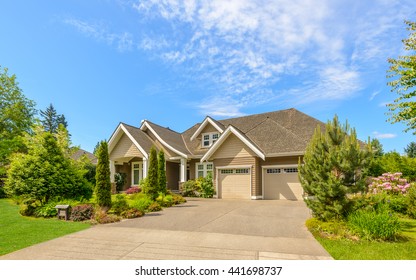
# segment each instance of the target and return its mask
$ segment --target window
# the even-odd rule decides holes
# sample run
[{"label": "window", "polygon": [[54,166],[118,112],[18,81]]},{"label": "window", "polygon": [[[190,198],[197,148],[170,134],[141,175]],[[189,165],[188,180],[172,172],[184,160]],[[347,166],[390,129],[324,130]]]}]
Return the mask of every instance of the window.
[{"label": "window", "polygon": [[271,168],[266,170],[267,174],[274,174],[281,173],[281,170],[277,168]]},{"label": "window", "polygon": [[212,174],[214,166],[213,167],[213,163],[209,162],[204,162],[206,163],[197,163],[196,166],[196,178],[202,177],[206,177],[210,172]]},{"label": "window", "polygon": [[133,162],[131,163],[132,171],[132,175],[131,184],[137,186],[139,185],[141,179],[143,179],[143,163],[141,162]]},{"label": "window", "polygon": [[221,174],[233,174],[233,169],[221,169]]},{"label": "window", "polygon": [[248,174],[249,173],[249,169],[245,168],[243,169],[236,169],[235,173],[238,174]]},{"label": "window", "polygon": [[284,172],[287,173],[298,173],[298,168],[284,168]]},{"label": "window", "polygon": [[207,133],[203,134],[202,139],[202,147],[209,147],[218,140],[219,136],[219,133],[215,133],[217,132],[213,133]]}]

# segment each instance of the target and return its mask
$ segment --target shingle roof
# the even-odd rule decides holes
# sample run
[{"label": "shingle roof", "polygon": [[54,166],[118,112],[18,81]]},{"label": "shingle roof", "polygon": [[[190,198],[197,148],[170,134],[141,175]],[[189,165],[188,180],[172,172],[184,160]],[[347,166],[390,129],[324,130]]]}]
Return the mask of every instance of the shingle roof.
[{"label": "shingle roof", "polygon": [[[210,118],[224,130],[231,125],[243,133],[247,139],[255,145],[268,156],[272,154],[299,152],[305,151],[306,147],[313,135],[316,128],[319,124],[324,131],[325,124],[293,108],[290,109],[221,120],[215,120]],[[189,139],[196,132],[202,123],[198,123],[182,133],[179,133],[146,120],[148,124],[158,135],[161,138],[173,148],[182,153],[193,156],[202,156],[207,152],[207,148],[201,148],[200,138],[192,141]],[[153,140],[144,132],[136,127],[123,124],[142,147],[148,151],[153,144]]]},{"label": "shingle roof", "polygon": [[147,120],[146,121],[159,136],[160,137],[171,146],[178,151],[184,154],[190,154],[190,152],[187,148],[185,144],[181,134],[168,128],[158,125]]},{"label": "shingle roof", "polygon": [[75,160],[77,160],[83,156],[86,155],[84,156],[88,157],[92,164],[97,164],[98,158],[93,154],[80,148],[73,154],[72,154],[71,158]]},{"label": "shingle roof", "polygon": [[149,136],[144,132],[140,129],[140,128],[125,124],[126,123],[121,123],[127,130],[129,133],[146,152],[147,153],[149,153],[150,150],[153,145],[153,143]]}]

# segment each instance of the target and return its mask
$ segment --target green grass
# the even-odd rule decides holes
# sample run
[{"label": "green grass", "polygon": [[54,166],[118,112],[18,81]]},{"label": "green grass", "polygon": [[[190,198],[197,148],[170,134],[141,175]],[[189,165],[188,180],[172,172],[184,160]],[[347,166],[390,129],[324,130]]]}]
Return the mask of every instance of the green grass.
[{"label": "green grass", "polygon": [[402,229],[400,233],[402,237],[398,241],[394,242],[361,241],[353,241],[345,239],[333,240],[327,239],[317,236],[315,237],[330,254],[335,260],[416,260],[416,220],[405,219],[401,219]]},{"label": "green grass", "polygon": [[19,206],[12,204],[12,202],[6,199],[0,199],[0,256],[32,245],[59,237],[71,233],[86,229],[90,227],[89,223],[69,222],[58,220],[55,218],[49,219],[24,217],[19,214]]}]

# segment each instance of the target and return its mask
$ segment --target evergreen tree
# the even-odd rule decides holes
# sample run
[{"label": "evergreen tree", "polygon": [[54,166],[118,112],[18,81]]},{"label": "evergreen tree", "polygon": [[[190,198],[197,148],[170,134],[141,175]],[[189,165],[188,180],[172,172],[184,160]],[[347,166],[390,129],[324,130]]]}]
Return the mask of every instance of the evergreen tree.
[{"label": "evergreen tree", "polygon": [[412,158],[416,158],[416,142],[412,142],[407,145],[407,146],[404,150],[408,157]]},{"label": "evergreen tree", "polygon": [[64,115],[58,115],[57,112],[52,104],[51,104],[47,107],[45,111],[40,110],[40,113],[42,118],[41,122],[45,130],[51,132],[51,133],[55,133],[60,125],[63,125],[66,129],[67,127],[67,122]]},{"label": "evergreen tree", "polygon": [[83,177],[85,171],[79,168],[70,158],[65,156],[63,149],[58,141],[56,136],[48,132],[44,132],[42,128],[36,126],[34,135],[27,135],[25,139],[28,150],[26,154],[20,153],[14,154],[7,174],[7,178],[5,188],[8,194],[12,196],[23,196],[37,200],[43,203],[47,203],[51,198],[58,197],[75,199],[81,197],[90,198],[92,194],[92,188]]},{"label": "evergreen tree", "polygon": [[158,192],[163,192],[161,193],[166,194],[167,190],[166,185],[167,183],[165,165],[165,158],[163,150],[160,150],[159,154],[158,155]]},{"label": "evergreen tree", "polygon": [[350,128],[347,124],[341,126],[336,115],[332,122],[328,122],[324,133],[318,126],[311,141],[306,150],[303,160],[303,164],[299,163],[299,176],[301,184],[308,197],[305,201],[308,206],[312,211],[314,216],[322,220],[327,220],[344,216],[347,211],[348,203],[347,194],[364,191],[366,187],[365,183],[366,171],[372,157],[370,143],[365,149],[357,139],[355,130]]},{"label": "evergreen tree", "polygon": [[158,184],[158,167],[157,152],[156,150],[153,146],[150,150],[149,161],[148,172],[145,185],[144,192],[149,195],[153,198],[157,198]]},{"label": "evergreen tree", "polygon": [[98,150],[98,161],[96,169],[96,182],[95,191],[97,204],[105,211],[109,210],[111,206],[111,191],[110,170],[108,149],[108,145],[106,141],[101,141],[100,146]]},{"label": "evergreen tree", "polygon": [[376,138],[375,138],[371,140],[371,145],[374,157],[377,158],[383,156],[384,152],[383,147],[379,140]]}]

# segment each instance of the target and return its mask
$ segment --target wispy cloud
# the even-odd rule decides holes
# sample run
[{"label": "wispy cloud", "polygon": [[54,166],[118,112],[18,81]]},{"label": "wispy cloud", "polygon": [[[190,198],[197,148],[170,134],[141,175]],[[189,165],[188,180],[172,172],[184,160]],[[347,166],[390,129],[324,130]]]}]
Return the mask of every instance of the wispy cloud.
[{"label": "wispy cloud", "polygon": [[375,100],[374,99],[375,97],[380,94],[380,90],[376,91],[374,91],[371,95],[369,99],[369,101]]},{"label": "wispy cloud", "polygon": [[375,138],[380,139],[389,139],[397,137],[397,135],[392,133],[380,133],[376,131],[374,131],[373,134]]},{"label": "wispy cloud", "polygon": [[126,32],[122,32],[118,33],[110,32],[103,23],[92,23],[78,19],[72,18],[68,18],[63,21],[64,23],[74,27],[80,32],[86,36],[95,39],[99,41],[103,41],[109,45],[114,46],[117,50],[121,52],[128,51],[132,50],[133,46],[134,46],[132,33]]},{"label": "wispy cloud", "polygon": [[[177,66],[184,75],[193,75],[194,80],[207,81],[217,85],[218,93],[210,93],[209,106],[199,106],[205,113],[221,115],[227,111],[234,115],[234,110],[213,110],[224,105],[224,101],[219,97],[226,95],[230,106],[236,106],[237,111],[247,106],[246,100],[250,99],[255,103],[269,102],[274,99],[284,102],[286,96],[281,93],[287,93],[286,101],[293,100],[294,96],[303,102],[348,99],[366,88],[366,81],[362,77],[366,71],[377,69],[378,64],[385,62],[386,53],[391,53],[398,47],[391,43],[391,31],[401,26],[406,14],[406,7],[412,2],[376,1],[370,4],[359,1],[339,1],[283,0],[278,1],[266,0],[259,1],[239,0],[227,1],[215,0],[206,2],[190,0],[185,1],[173,0],[160,1],[152,0],[133,1],[132,7],[149,21],[159,21],[169,26],[170,33],[163,34],[164,40],[174,42],[163,47],[153,42],[149,34],[143,39],[142,50],[156,52],[161,59]],[[285,79],[298,79],[298,86],[285,88]],[[262,97],[267,90],[267,98]]]}]

